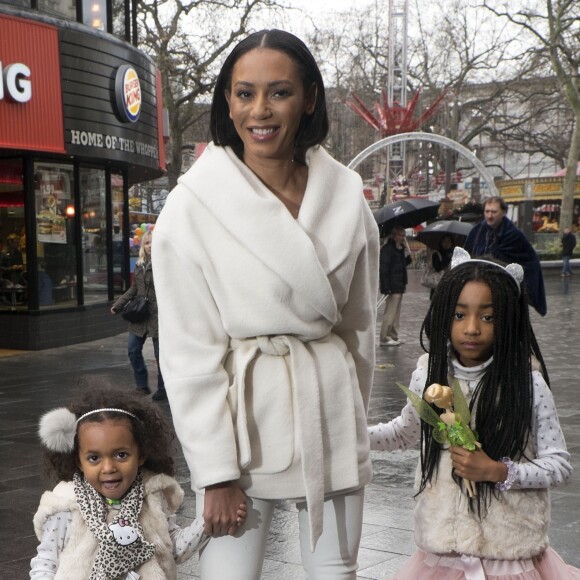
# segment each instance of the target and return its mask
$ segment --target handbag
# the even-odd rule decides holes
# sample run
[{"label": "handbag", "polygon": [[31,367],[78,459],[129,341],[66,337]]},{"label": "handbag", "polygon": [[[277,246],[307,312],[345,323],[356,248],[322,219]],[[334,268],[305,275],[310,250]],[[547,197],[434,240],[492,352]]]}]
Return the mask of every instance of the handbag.
[{"label": "handbag", "polygon": [[131,323],[137,323],[144,322],[149,316],[149,310],[148,305],[149,301],[148,296],[149,284],[146,284],[145,289],[145,295],[137,295],[134,297],[126,304],[121,312],[122,318]]},{"label": "handbag", "polygon": [[427,258],[427,263],[421,277],[421,284],[429,288],[436,288],[439,282],[446,271],[445,269],[438,272],[433,269],[432,262],[432,254],[429,254]]},{"label": "handbag", "polygon": [[148,303],[149,301],[147,297],[139,295],[130,300],[124,307],[121,313],[122,317],[127,321],[133,323],[137,323],[145,321],[149,315]]}]

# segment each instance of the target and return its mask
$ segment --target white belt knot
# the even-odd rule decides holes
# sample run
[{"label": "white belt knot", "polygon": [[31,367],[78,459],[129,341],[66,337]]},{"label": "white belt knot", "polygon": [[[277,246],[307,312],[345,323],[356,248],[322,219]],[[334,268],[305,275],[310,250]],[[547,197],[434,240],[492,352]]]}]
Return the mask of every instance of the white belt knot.
[{"label": "white belt knot", "polygon": [[290,351],[289,343],[281,336],[259,336],[255,339],[257,340],[257,345],[262,353],[274,356],[282,356],[287,355]]}]

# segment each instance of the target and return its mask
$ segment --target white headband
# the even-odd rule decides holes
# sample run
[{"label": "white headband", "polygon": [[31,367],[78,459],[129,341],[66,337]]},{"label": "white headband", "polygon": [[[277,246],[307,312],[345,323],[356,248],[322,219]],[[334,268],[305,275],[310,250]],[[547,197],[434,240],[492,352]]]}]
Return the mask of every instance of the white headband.
[{"label": "white headband", "polygon": [[115,408],[103,408],[94,410],[84,414],[77,420],[74,414],[66,406],[52,410],[41,417],[39,425],[39,435],[42,442],[48,449],[55,452],[66,453],[71,452],[74,448],[74,440],[76,433],[78,423],[85,418],[93,414],[104,412],[113,412],[125,414],[133,418],[137,419],[136,415],[126,410]]},{"label": "white headband", "polygon": [[503,270],[513,278],[516,283],[518,289],[518,293],[521,294],[521,286],[520,286],[524,279],[524,270],[520,264],[514,263],[509,264],[505,267],[497,263],[482,259],[476,258],[471,258],[469,253],[461,247],[455,247],[452,257],[451,264],[451,269],[456,267],[465,263],[478,262],[497,267]]},{"label": "white headband", "polygon": [[82,420],[90,415],[99,413],[104,412],[111,412],[122,413],[127,415],[137,420],[137,416],[130,412],[122,409],[116,408],[102,408],[91,411],[84,414],[76,420],[76,425]]}]

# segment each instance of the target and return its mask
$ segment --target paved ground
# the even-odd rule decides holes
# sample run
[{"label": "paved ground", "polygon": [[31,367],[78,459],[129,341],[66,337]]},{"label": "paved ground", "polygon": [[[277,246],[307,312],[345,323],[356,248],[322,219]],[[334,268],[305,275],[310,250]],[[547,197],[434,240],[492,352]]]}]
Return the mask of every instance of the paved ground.
[{"label": "paved ground", "polygon": [[[0,522],[0,579],[5,580],[21,580],[28,577],[28,563],[37,548],[31,522],[40,495],[47,485],[40,476],[39,449],[36,433],[37,419],[43,412],[70,401],[83,375],[99,376],[123,388],[132,388],[132,377],[125,351],[126,334],[114,338],[58,349],[30,353],[0,352],[0,404]],[[549,316],[543,319],[534,315],[534,324],[549,370],[561,420],[576,471],[572,484],[553,491],[551,539],[553,545],[569,563],[580,566],[580,409],[578,373],[580,362],[578,347],[580,340],[580,274],[571,279],[560,279],[558,269],[546,270]],[[414,551],[411,486],[417,451],[374,455],[374,479],[367,489],[359,575],[361,579],[386,579]],[[418,283],[417,273],[413,271],[409,291],[403,301],[401,334],[406,343],[398,347],[381,347],[378,352],[378,364],[370,411],[370,422],[388,419],[398,413],[404,400],[393,382],[407,383],[421,350],[418,341],[419,328],[428,304],[428,294]],[[277,513],[273,524],[263,578],[271,580],[302,579],[299,550],[296,540],[296,512],[292,506],[283,504]],[[179,568],[179,580],[198,578],[195,558]],[[189,491],[180,516],[182,523],[190,520],[194,511],[194,499]],[[179,481],[188,490],[189,478],[183,460],[179,456]],[[148,346],[147,357],[151,369],[155,366],[152,348]]]}]

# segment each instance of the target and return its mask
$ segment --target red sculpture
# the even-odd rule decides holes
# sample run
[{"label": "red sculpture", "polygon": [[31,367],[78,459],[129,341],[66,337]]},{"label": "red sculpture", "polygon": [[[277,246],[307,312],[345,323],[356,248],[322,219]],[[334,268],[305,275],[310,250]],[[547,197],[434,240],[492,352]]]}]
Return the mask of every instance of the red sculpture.
[{"label": "red sculpture", "polygon": [[352,100],[347,100],[346,104],[365,121],[379,132],[382,138],[397,134],[415,131],[419,129],[441,108],[443,100],[447,94],[445,90],[419,117],[413,118],[420,94],[419,90],[405,108],[397,101],[389,106],[386,92],[383,88],[381,95],[381,102],[375,102],[375,108],[376,114],[369,110],[359,97],[355,93],[351,93]]}]

